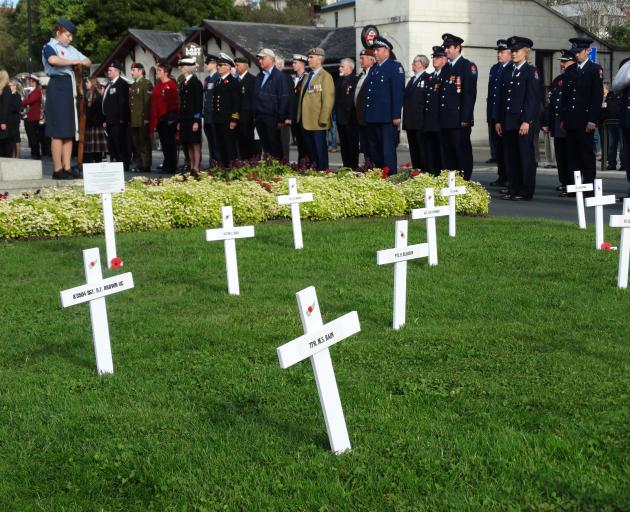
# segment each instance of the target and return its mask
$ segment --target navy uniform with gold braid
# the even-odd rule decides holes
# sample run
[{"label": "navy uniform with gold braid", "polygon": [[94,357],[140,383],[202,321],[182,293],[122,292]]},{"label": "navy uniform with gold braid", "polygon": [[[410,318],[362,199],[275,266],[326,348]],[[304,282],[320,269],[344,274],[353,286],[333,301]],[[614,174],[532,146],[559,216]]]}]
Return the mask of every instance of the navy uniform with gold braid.
[{"label": "navy uniform with gold braid", "polygon": [[[220,77],[216,68],[213,73],[206,76],[203,83],[204,93],[203,120],[204,120],[203,127],[208,144],[210,161],[210,167],[212,167],[213,163],[221,161],[221,154],[213,122],[213,97],[215,89]],[[205,63],[216,62],[218,57],[208,53],[205,58]]]},{"label": "navy uniform with gold braid", "polygon": [[[230,123],[238,123],[240,115],[241,88],[237,79],[228,72],[228,73],[220,78],[215,88],[213,98],[213,121],[217,137],[218,144],[221,149],[221,162],[224,167],[228,167],[231,161],[237,158],[237,146],[236,129],[230,129]],[[226,55],[222,54],[218,58],[218,63],[226,63],[233,67],[235,62]]]},{"label": "navy uniform with gold braid", "polygon": [[[450,170],[462,170],[465,181],[471,179],[473,164],[472,147],[470,139],[471,128],[474,124],[474,108],[477,92],[477,68],[475,64],[460,55],[454,62],[449,62],[443,69],[441,73],[440,102],[439,118],[441,131],[440,136],[442,151],[443,166]],[[452,45],[461,45],[464,40],[451,34],[442,34],[443,46],[447,48]]]},{"label": "navy uniform with gold braid", "polygon": [[[596,161],[594,147],[594,131],[586,132],[587,126],[590,122],[596,125],[599,120],[601,107],[603,100],[603,69],[597,64],[588,60],[571,66],[566,72],[562,90],[561,109],[561,117],[566,134],[566,145],[571,149],[568,153],[569,177],[573,183],[574,171],[582,171],[582,182],[587,183],[593,183],[596,175]],[[585,38],[574,38],[569,40],[573,45],[572,50],[576,55],[581,51],[588,48],[593,41]]]},{"label": "navy uniform with gold braid", "polygon": [[[440,139],[439,109],[441,80],[443,68],[433,72],[426,78],[425,87],[424,128],[423,134],[424,148],[424,154],[426,161],[427,171],[438,176],[442,169],[442,165]],[[433,46],[433,50],[432,57],[445,57],[444,48],[441,46]]]},{"label": "navy uniform with gold braid", "polygon": [[[379,168],[388,167],[391,173],[395,173],[397,169],[397,158],[396,151],[398,128],[391,121],[401,118],[401,113],[405,86],[404,79],[404,70],[400,62],[390,59],[372,66],[364,84],[365,92],[365,102],[364,119],[367,124],[368,142],[373,163]],[[378,36],[374,41],[373,47],[393,48],[392,44],[384,38]]]}]

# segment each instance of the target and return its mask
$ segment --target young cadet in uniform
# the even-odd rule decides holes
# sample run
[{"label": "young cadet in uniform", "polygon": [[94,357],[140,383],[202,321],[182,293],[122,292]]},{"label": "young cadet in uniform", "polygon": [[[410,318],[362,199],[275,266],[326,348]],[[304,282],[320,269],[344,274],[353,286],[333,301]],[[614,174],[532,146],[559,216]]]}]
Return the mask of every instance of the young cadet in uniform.
[{"label": "young cadet in uniform", "polygon": [[497,63],[492,66],[489,73],[488,92],[486,113],[489,130],[489,139],[491,151],[491,158],[488,164],[493,161],[497,163],[498,176],[496,180],[490,183],[490,186],[498,186],[503,187],[507,186],[507,177],[505,169],[505,163],[501,144],[502,140],[497,134],[495,129],[496,119],[492,118],[495,107],[497,96],[497,91],[501,82],[502,74],[508,66],[511,70],[511,53],[509,49],[507,40],[503,39],[498,39],[496,48],[497,56]]},{"label": "young cadet in uniform", "polygon": [[364,116],[365,112],[365,91],[366,93],[365,81],[376,61],[373,49],[365,49],[360,52],[359,62],[363,72],[359,75],[357,84],[355,90],[354,105],[355,103],[355,111],[359,128],[360,148],[364,155],[364,165],[370,165],[372,162],[368,140],[367,127]]},{"label": "young cadet in uniform", "polygon": [[151,93],[153,88],[153,84],[145,78],[145,70],[142,63],[134,63],[131,67],[131,74],[134,82],[130,87],[130,129],[134,153],[136,160],[136,167],[132,168],[132,172],[151,172],[152,152],[149,130]]},{"label": "young cadet in uniform", "polygon": [[217,62],[220,79],[215,89],[213,99],[213,121],[218,143],[221,149],[221,163],[226,169],[237,156],[237,128],[240,116],[241,91],[238,80],[231,73],[231,68],[235,66],[234,61],[226,54],[220,53]]},{"label": "young cadet in uniform", "polygon": [[217,56],[210,54],[206,54],[204,68],[207,74],[203,83],[204,95],[203,118],[203,129],[207,140],[209,156],[209,167],[216,165],[220,160],[220,149],[217,142],[213,121],[213,96],[216,85],[220,79],[217,69]]},{"label": "young cadet in uniform", "polygon": [[596,161],[594,147],[594,134],[600,115],[601,106],[603,101],[603,70],[598,64],[591,62],[588,58],[589,47],[593,40],[585,38],[573,38],[569,40],[573,45],[571,49],[576,58],[576,64],[566,70],[562,89],[561,110],[561,118],[566,134],[566,142],[568,149],[568,166],[569,178],[573,184],[574,171],[582,171],[582,182],[587,183],[593,183],[596,175]]},{"label": "young cadet in uniform", "polygon": [[298,154],[298,164],[306,164],[309,159],[302,127],[297,118],[299,100],[308,74],[306,71],[307,57],[300,54],[295,54],[292,58],[292,68],[294,72],[293,79],[293,91],[290,97],[291,125],[291,130],[297,146]]},{"label": "young cadet in uniform", "polygon": [[179,118],[179,139],[182,146],[188,155],[190,163],[190,173],[194,176],[198,175],[200,167],[201,155],[202,109],[203,111],[203,86],[200,80],[196,76],[194,72],[196,64],[195,58],[187,57],[179,60],[178,65],[181,73],[184,78],[179,85],[179,97],[180,101]]},{"label": "young cadet in uniform", "polygon": [[337,129],[339,136],[342,160],[343,166],[354,169],[358,167],[359,143],[359,136],[354,103],[355,89],[357,84],[358,78],[354,72],[354,60],[347,58],[340,60],[339,73],[339,78],[336,85],[335,96],[335,109]]},{"label": "young cadet in uniform", "polygon": [[251,110],[255,78],[249,71],[249,61],[243,57],[236,57],[234,61],[237,73],[237,79],[239,83],[241,96],[240,99],[240,108],[237,132],[237,137],[238,155],[241,160],[249,160],[255,157],[258,153],[254,138],[254,122],[253,115]]},{"label": "young cadet in uniform", "polygon": [[171,67],[166,61],[160,61],[156,67],[156,75],[157,81],[151,95],[151,118],[149,130],[151,135],[157,130],[164,158],[162,172],[172,174],[177,172],[177,148],[176,143],[177,123],[179,108],[179,99],[178,88],[171,76]]},{"label": "young cadet in uniform", "polygon": [[554,149],[559,181],[560,185],[556,188],[560,193],[561,197],[567,197],[566,186],[571,183],[568,170],[568,151],[566,143],[566,131],[562,128],[560,119],[561,109],[562,90],[564,79],[564,74],[567,68],[575,63],[575,55],[569,50],[561,50],[560,65],[561,73],[553,79],[549,93],[549,100],[544,112],[543,131],[550,134],[554,141]]},{"label": "young cadet in uniform", "polygon": [[450,170],[462,170],[465,181],[471,179],[473,163],[472,147],[470,137],[474,119],[473,115],[477,91],[477,68],[475,64],[461,56],[463,39],[455,35],[444,33],[442,37],[446,56],[449,62],[443,69],[441,79],[439,120],[440,118],[440,139],[442,150],[443,167]]},{"label": "young cadet in uniform", "polygon": [[108,147],[110,155],[110,160],[123,163],[125,172],[129,171],[131,157],[130,153],[129,128],[130,113],[129,104],[129,84],[121,75],[123,68],[122,63],[115,61],[110,64],[107,71],[107,75],[110,80],[105,90],[103,97],[103,112],[105,117],[108,140]]},{"label": "young cadet in uniform", "polygon": [[439,116],[440,94],[442,71],[447,62],[443,46],[433,46],[432,63],[435,71],[426,78],[425,89],[424,123],[423,143],[424,141],[424,153],[426,161],[427,171],[434,175],[439,175],[442,169],[442,165],[440,139],[440,127]]},{"label": "young cadet in uniform", "polygon": [[430,60],[424,55],[416,55],[412,62],[412,69],[414,74],[408,82],[404,92],[403,109],[403,128],[407,133],[410,155],[413,168],[427,171],[427,167],[423,143],[424,131],[425,87],[429,75],[426,71]]},{"label": "young cadet in uniform", "polygon": [[536,166],[534,143],[534,124],[539,111],[541,87],[537,69],[530,65],[527,61],[533,42],[526,37],[514,36],[508,40],[512,57],[513,66],[510,72],[504,73],[500,89],[498,91],[496,132],[502,139],[509,188],[500,190],[504,194],[500,199],[513,200],[529,200],[533,198],[535,188]]},{"label": "young cadet in uniform", "polygon": [[405,85],[404,81],[405,73],[401,64],[390,57],[393,46],[386,38],[380,36],[375,38],[372,47],[378,64],[372,68],[366,79],[364,87],[368,87],[365,96],[365,111],[364,118],[367,125],[369,150],[374,164],[381,168],[387,167],[392,175],[397,172],[397,159],[396,150],[397,132],[401,122],[401,114]]}]

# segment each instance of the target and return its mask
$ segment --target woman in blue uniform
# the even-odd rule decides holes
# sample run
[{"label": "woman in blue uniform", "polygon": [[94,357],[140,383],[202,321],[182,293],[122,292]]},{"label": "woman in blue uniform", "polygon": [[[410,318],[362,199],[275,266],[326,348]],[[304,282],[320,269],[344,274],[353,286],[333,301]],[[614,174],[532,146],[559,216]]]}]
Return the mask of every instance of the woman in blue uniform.
[{"label": "woman in blue uniform", "polygon": [[42,59],[45,72],[50,78],[47,90],[45,110],[46,125],[45,134],[51,138],[51,150],[54,169],[53,179],[71,179],[75,177],[71,171],[71,160],[73,139],[78,138],[78,119],[75,99],[76,87],[72,65],[81,65],[87,67],[91,66],[91,61],[70,44],[76,32],[76,27],[71,21],[61,18],[57,22],[53,28],[51,40],[42,48]]}]

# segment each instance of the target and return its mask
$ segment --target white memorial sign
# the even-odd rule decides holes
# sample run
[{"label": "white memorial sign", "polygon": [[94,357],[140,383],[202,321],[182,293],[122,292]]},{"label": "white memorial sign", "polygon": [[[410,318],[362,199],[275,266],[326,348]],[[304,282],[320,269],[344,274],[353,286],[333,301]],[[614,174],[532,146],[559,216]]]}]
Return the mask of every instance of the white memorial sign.
[{"label": "white memorial sign", "polygon": [[456,187],[456,171],[450,171],[448,177],[448,187],[441,189],[440,193],[441,197],[449,197],[449,236],[454,237],[456,236],[456,196],[468,193],[467,192],[466,187],[462,186]]},{"label": "white memorial sign", "polygon": [[425,189],[425,208],[412,210],[411,214],[412,220],[426,219],[427,239],[429,247],[429,263],[432,267],[438,264],[437,242],[435,217],[448,216],[450,212],[449,206],[440,206],[436,207],[434,204],[435,196],[433,187]]},{"label": "white memorial sign", "polygon": [[300,214],[300,208],[299,203],[313,201],[313,197],[312,193],[308,193],[298,194],[297,189],[297,182],[296,178],[289,178],[288,183],[289,191],[289,195],[282,195],[277,197],[278,204],[283,205],[291,204],[291,212],[293,229],[294,245],[295,249],[302,249],[303,245],[302,232]]},{"label": "white memorial sign", "polygon": [[84,267],[87,284],[60,292],[63,308],[86,302],[89,302],[93,336],[93,343],[95,352],[98,374],[113,373],[113,365],[105,298],[106,296],[133,288],[134,286],[132,274],[127,273],[105,279],[103,279],[102,274],[99,250],[98,248],[83,250]]},{"label": "white memorial sign", "polygon": [[581,229],[586,229],[586,223],[583,193],[587,191],[593,191],[593,184],[582,184],[581,171],[574,171],[574,185],[567,185],[566,189],[568,193],[576,193],[576,199],[578,215],[578,224]]},{"label": "white memorial sign", "polygon": [[393,310],[393,328],[398,330],[405,324],[406,310],[407,266],[407,260],[417,259],[423,257],[428,257],[429,253],[429,247],[427,243],[407,246],[408,234],[408,220],[401,220],[396,222],[395,231],[395,248],[383,250],[377,252],[377,265],[394,264],[394,287]]},{"label": "white memorial sign", "polygon": [[206,230],[206,241],[224,241],[224,248],[226,263],[226,269],[229,295],[240,295],[235,239],[243,238],[250,238],[255,236],[254,227],[250,226],[234,227],[233,215],[231,206],[222,206],[222,228],[212,229]]},{"label": "white memorial sign", "polygon": [[628,276],[630,256],[630,198],[625,198],[623,205],[623,215],[610,215],[610,227],[621,228],[621,237],[617,286],[620,288],[627,288],[628,284]]},{"label": "white memorial sign", "polygon": [[587,207],[595,207],[595,219],[596,241],[596,249],[601,251],[604,241],[604,222],[603,207],[604,205],[615,204],[616,199],[614,195],[603,196],[602,179],[594,179],[594,196],[586,199],[585,203]]},{"label": "white memorial sign", "polygon": [[[107,162],[101,162],[103,163],[83,164],[84,194],[100,194],[101,196],[106,247],[107,264],[108,268],[119,268],[121,265],[121,260],[117,258],[116,249],[114,220],[112,204],[112,193],[124,192],[125,188],[123,162],[117,162],[111,163]],[[111,263],[115,260],[114,264]]]},{"label": "white memorial sign", "polygon": [[297,293],[296,297],[305,334],[277,348],[277,352],[281,368],[285,369],[305,359],[310,357],[331,448],[335,453],[340,454],[351,449],[350,443],[329,349],[333,345],[360,331],[360,325],[357,312],[353,311],[327,324],[323,324],[315,288],[311,286]]}]

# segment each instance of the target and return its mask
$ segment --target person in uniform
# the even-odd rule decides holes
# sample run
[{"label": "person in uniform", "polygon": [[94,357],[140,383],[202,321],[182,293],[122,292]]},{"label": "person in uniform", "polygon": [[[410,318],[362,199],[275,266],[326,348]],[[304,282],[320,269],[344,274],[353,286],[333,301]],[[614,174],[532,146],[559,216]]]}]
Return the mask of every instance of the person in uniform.
[{"label": "person in uniform", "polygon": [[114,61],[109,66],[107,72],[109,81],[103,96],[103,111],[105,118],[108,141],[108,148],[110,156],[110,161],[123,163],[125,172],[129,171],[131,157],[130,153],[129,128],[130,113],[129,102],[129,84],[121,75],[123,68],[122,62]]},{"label": "person in uniform", "polygon": [[435,71],[426,77],[425,88],[425,97],[423,127],[424,131],[423,136],[424,155],[426,160],[426,170],[435,176],[439,175],[442,169],[442,165],[440,139],[440,125],[439,118],[440,92],[442,71],[447,62],[444,49],[441,45],[432,47],[432,64]]},{"label": "person in uniform", "polygon": [[536,165],[534,146],[535,123],[539,110],[541,89],[538,70],[527,62],[533,42],[525,37],[513,36],[508,41],[512,57],[513,68],[503,74],[498,94],[494,117],[497,121],[495,127],[498,135],[502,140],[508,183],[507,189],[501,189],[501,200],[532,200],[535,191]]},{"label": "person in uniform", "polygon": [[52,36],[49,42],[44,45],[42,51],[42,59],[45,73],[50,77],[46,92],[45,115],[46,123],[45,132],[46,136],[51,138],[51,150],[54,174],[52,179],[72,179],[76,176],[71,172],[71,162],[73,139],[78,140],[78,118],[75,99],[76,87],[72,65],[79,65],[89,68],[92,62],[78,50],[70,44],[76,34],[77,27],[70,21],[61,17],[52,29]]},{"label": "person in uniform", "polygon": [[425,171],[427,170],[426,159],[424,155],[424,120],[425,98],[425,87],[429,73],[425,72],[430,62],[425,55],[416,55],[412,62],[412,69],[414,74],[409,80],[405,89],[403,104],[403,129],[406,130],[411,160],[413,168]]},{"label": "person in uniform", "polygon": [[381,168],[387,167],[392,175],[397,172],[397,157],[396,153],[397,135],[401,120],[401,113],[405,86],[404,79],[405,73],[401,64],[390,57],[393,46],[385,37],[375,37],[372,47],[378,64],[371,69],[366,79],[364,87],[368,87],[365,96],[365,111],[364,118],[367,124],[369,151],[375,165]]},{"label": "person in uniform", "polygon": [[102,95],[99,88],[98,80],[95,78],[88,78],[85,82],[85,111],[86,127],[84,141],[84,163],[101,163],[104,155],[107,151],[107,138],[105,130],[105,118],[102,111]]},{"label": "person in uniform", "polygon": [[304,138],[304,133],[300,123],[297,121],[298,105],[307,75],[306,71],[307,57],[301,54],[294,54],[292,60],[292,68],[294,72],[293,79],[293,91],[290,97],[291,127],[293,137],[297,146],[298,156],[298,165],[305,166],[310,162]]},{"label": "person in uniform", "polygon": [[220,79],[214,91],[213,102],[213,121],[218,143],[221,148],[222,163],[223,167],[229,167],[231,162],[237,158],[237,129],[240,118],[241,89],[238,80],[231,73],[231,69],[236,64],[228,55],[221,53],[218,58],[217,62]]},{"label": "person in uniform", "polygon": [[360,52],[359,60],[362,71],[358,78],[357,84],[355,88],[355,98],[354,96],[355,112],[358,126],[360,143],[360,149],[364,156],[364,165],[368,166],[372,165],[372,160],[369,148],[367,125],[365,121],[365,95],[366,89],[365,85],[366,79],[369,74],[371,69],[376,63],[376,58],[372,49],[365,49]]},{"label": "person in uniform", "polygon": [[[618,71],[612,83],[612,90],[620,96],[620,117],[619,124],[622,134],[621,169],[625,169],[627,181],[630,183],[630,58],[625,58],[620,62]],[[630,198],[630,189],[628,195]]]},{"label": "person in uniform", "polygon": [[568,170],[568,151],[566,143],[566,131],[562,128],[560,119],[561,107],[562,90],[564,79],[564,74],[567,68],[575,63],[575,56],[571,50],[561,50],[560,65],[561,73],[553,79],[549,93],[549,98],[544,112],[543,131],[550,134],[554,142],[554,149],[557,168],[560,185],[556,188],[560,193],[561,197],[567,197],[566,186],[571,183]]},{"label": "person in uniform", "polygon": [[131,136],[134,153],[136,160],[136,165],[131,172],[151,172],[152,154],[152,150],[149,132],[150,108],[151,92],[153,88],[153,84],[145,78],[145,70],[142,63],[134,63],[131,67],[131,74],[134,82],[130,87],[130,126]]},{"label": "person in uniform", "polygon": [[177,85],[171,76],[171,67],[167,62],[163,61],[156,66],[156,74],[157,82],[151,94],[150,134],[157,130],[164,158],[162,172],[173,174],[177,172],[177,148],[176,144],[177,122],[179,111],[179,97]]},{"label": "person in uniform", "polygon": [[562,125],[566,132],[566,142],[568,149],[568,168],[570,183],[573,184],[574,171],[582,171],[582,183],[593,183],[596,175],[596,160],[594,148],[594,135],[600,115],[601,106],[603,101],[603,72],[602,67],[588,59],[589,48],[593,41],[587,38],[573,38],[569,40],[572,44],[572,50],[576,58],[576,64],[566,70],[562,88],[561,109],[561,117]]},{"label": "person in uniform", "polygon": [[340,61],[339,72],[339,78],[336,85],[335,96],[335,107],[337,130],[339,136],[342,160],[343,166],[353,169],[358,168],[359,142],[359,135],[354,102],[355,90],[357,84],[358,78],[354,72],[355,65],[353,59],[345,58]]},{"label": "person in uniform", "polygon": [[37,160],[41,160],[41,150],[42,136],[40,126],[40,122],[42,115],[41,106],[42,108],[42,91],[40,86],[40,82],[38,77],[34,75],[29,75],[27,79],[30,91],[26,98],[22,100],[21,107],[28,109],[26,114],[25,127],[31,154],[31,158]]},{"label": "person in uniform", "polygon": [[470,138],[471,134],[471,129],[474,124],[474,106],[476,101],[477,87],[477,69],[476,65],[461,55],[463,39],[455,35],[444,33],[442,37],[448,64],[443,68],[440,89],[440,107],[439,111],[440,127],[440,140],[442,151],[442,163],[445,168],[451,170],[461,170],[465,180],[470,180],[472,175],[473,163],[472,147]]},{"label": "person in uniform", "polygon": [[498,179],[490,183],[490,186],[507,187],[507,178],[504,159],[503,155],[502,140],[498,135],[495,128],[496,123],[496,119],[493,119],[499,86],[501,82],[502,73],[511,68],[511,53],[506,39],[498,39],[496,48],[497,62],[491,68],[489,74],[488,89],[488,93],[486,105],[486,112],[489,134],[489,139],[491,154],[491,158],[487,163],[497,162]]},{"label": "person in uniform", "polygon": [[321,48],[312,48],[307,53],[308,62],[311,69],[306,80],[299,102],[297,118],[303,128],[308,151],[314,165],[320,171],[327,169],[329,165],[326,135],[332,124],[332,115],[335,97],[335,86],[332,77],[323,67],[326,52]]},{"label": "person in uniform", "polygon": [[179,99],[180,103],[179,112],[179,124],[178,126],[180,143],[189,156],[191,175],[197,176],[200,168],[201,152],[202,115],[203,105],[203,86],[201,82],[194,73],[196,64],[195,58],[187,57],[179,60],[178,65],[181,75],[183,79],[179,85]]},{"label": "person in uniform", "polygon": [[209,167],[212,167],[221,161],[220,150],[217,140],[212,117],[213,113],[213,97],[216,86],[220,78],[217,69],[217,56],[210,54],[206,54],[204,68],[207,74],[203,83],[204,94],[203,117],[203,127],[207,142],[209,155]]},{"label": "person in uniform", "polygon": [[290,91],[287,87],[287,83],[279,70],[274,66],[275,54],[272,50],[266,48],[259,51],[257,55],[261,72],[257,75],[254,90],[252,109],[255,119],[255,125],[261,141],[263,151],[273,158],[281,160],[283,152],[280,135],[280,130],[285,123],[289,109]]},{"label": "person in uniform", "polygon": [[241,160],[249,160],[255,158],[258,154],[254,137],[254,123],[253,114],[251,108],[255,81],[255,77],[249,71],[249,61],[243,57],[236,57],[234,61],[237,73],[237,79],[239,83],[241,96],[240,99],[240,108],[237,132],[238,155]]}]

